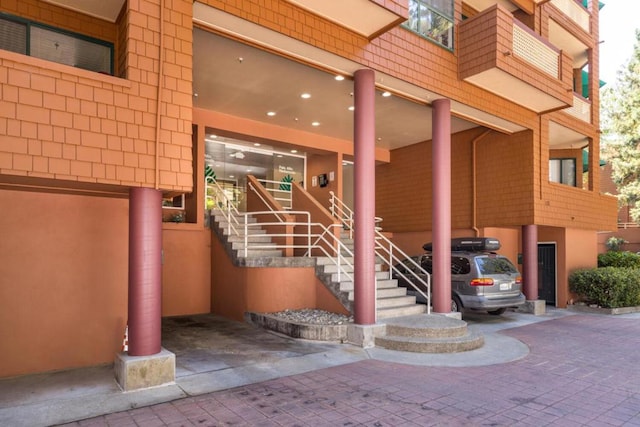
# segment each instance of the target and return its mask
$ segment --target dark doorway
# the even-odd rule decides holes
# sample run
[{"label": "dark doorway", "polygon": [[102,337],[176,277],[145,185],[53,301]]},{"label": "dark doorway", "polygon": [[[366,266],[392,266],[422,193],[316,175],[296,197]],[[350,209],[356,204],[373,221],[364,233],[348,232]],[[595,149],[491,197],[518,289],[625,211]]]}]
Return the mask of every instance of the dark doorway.
[{"label": "dark doorway", "polygon": [[538,244],[538,290],[539,298],[545,300],[547,305],[556,305],[556,245],[552,243]]}]

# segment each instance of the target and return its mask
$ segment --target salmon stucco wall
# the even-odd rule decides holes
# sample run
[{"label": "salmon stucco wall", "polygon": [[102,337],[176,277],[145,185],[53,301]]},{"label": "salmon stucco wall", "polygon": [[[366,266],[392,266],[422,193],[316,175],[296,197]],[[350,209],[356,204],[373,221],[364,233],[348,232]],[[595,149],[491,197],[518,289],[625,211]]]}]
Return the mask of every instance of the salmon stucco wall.
[{"label": "salmon stucco wall", "polygon": [[211,230],[199,227],[181,224],[163,224],[162,307],[162,316],[172,316],[210,312],[211,274],[210,262],[211,256]]},{"label": "salmon stucco wall", "polygon": [[213,313],[235,320],[244,321],[244,312],[276,312],[288,309],[315,308],[337,313],[347,313],[338,301],[315,276],[314,268],[261,268],[237,267],[232,264],[217,236],[212,234],[212,258],[211,305]]},{"label": "salmon stucco wall", "polygon": [[556,243],[556,269],[557,273],[556,294],[556,307],[565,308],[571,301],[575,299],[575,296],[569,292],[568,278],[572,271],[582,268],[593,268],[597,266],[597,235],[591,231],[574,229],[565,229],[553,227],[538,227],[538,241],[545,243]]},{"label": "salmon stucco wall", "polygon": [[11,208],[3,210],[0,226],[0,345],[2,349],[0,377],[94,365],[112,362],[115,354],[121,350],[124,328],[127,322],[128,262],[128,201],[124,199],[45,193],[0,190],[0,205]]}]

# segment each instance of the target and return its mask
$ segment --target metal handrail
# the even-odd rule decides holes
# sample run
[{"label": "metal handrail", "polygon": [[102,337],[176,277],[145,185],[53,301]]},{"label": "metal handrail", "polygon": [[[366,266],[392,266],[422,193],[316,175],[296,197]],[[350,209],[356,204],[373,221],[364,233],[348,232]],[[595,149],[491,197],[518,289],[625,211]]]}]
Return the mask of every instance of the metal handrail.
[{"label": "metal handrail", "polygon": [[205,194],[208,194],[208,189],[212,188],[217,197],[223,201],[222,206],[220,206],[220,201],[215,207],[215,209],[219,210],[223,215],[228,224],[228,234],[231,235],[231,233],[238,234],[237,229],[240,225],[238,218],[240,214],[232,200],[230,200],[222,187],[213,179],[207,178],[205,181]]},{"label": "metal handrail", "polygon": [[[248,187],[255,193],[263,204],[269,209],[272,214],[276,215],[276,217],[282,224],[282,222],[286,222],[284,218],[278,214],[284,211],[278,211],[277,211],[271,207],[271,205],[267,202],[259,191],[258,192],[251,183],[248,183]],[[286,214],[290,213],[285,211],[283,215],[288,215]]]},{"label": "metal handrail", "polygon": [[[242,220],[244,235],[244,256],[248,257],[248,249],[273,249],[277,250],[296,249],[305,249],[303,257],[311,257],[314,250],[318,250],[325,256],[337,267],[338,281],[342,280],[344,274],[350,281],[354,279],[348,270],[353,271],[353,265],[347,257],[353,257],[353,253],[331,232],[331,228],[340,224],[334,224],[328,227],[320,223],[312,223],[310,219],[310,213],[305,211],[270,211],[240,213]],[[292,233],[280,232],[260,234],[271,238],[284,237],[292,237],[294,241],[300,238],[306,239],[306,244],[279,244],[271,242],[267,245],[256,243],[250,243],[248,240],[250,228],[275,227],[283,227],[292,226],[294,230],[302,226],[306,229],[306,233]],[[298,215],[306,217],[306,221],[285,222],[249,222],[249,217],[258,217],[262,215],[273,215],[276,214],[283,214]],[[319,228],[319,232],[311,232]],[[332,248],[331,252],[326,248]],[[343,253],[347,254],[346,258]]]},{"label": "metal handrail", "polygon": [[[374,231],[376,244],[375,247],[376,254],[387,268],[389,272],[389,278],[393,278],[393,273],[395,272],[408,282],[413,288],[417,292],[425,298],[427,302],[427,311],[429,315],[431,311],[431,275],[396,245],[381,233],[380,227],[376,226]],[[332,215],[340,220],[343,227],[348,230],[351,239],[354,227],[354,212],[330,190],[330,211]],[[408,259],[410,263],[414,265],[415,270],[408,270],[405,272],[398,270],[395,265]],[[424,285],[427,290],[426,295],[416,284],[416,282]],[[426,283],[420,276],[421,273],[427,278]],[[382,222],[381,218],[376,217],[376,223]],[[411,277],[408,277],[404,274],[409,272]]]},{"label": "metal handrail", "polygon": [[[281,203],[285,209],[291,209],[293,205],[293,200],[292,183],[290,183],[279,181],[263,179],[257,179],[257,181],[261,183],[265,189],[273,195],[274,199]],[[289,188],[287,190],[280,188],[283,186],[287,186]],[[269,184],[274,185],[270,188]]]},{"label": "metal handrail", "polygon": [[[389,279],[392,279],[394,272],[402,277],[407,282],[412,285],[415,291],[424,297],[427,302],[427,314],[431,314],[431,275],[425,270],[407,254],[394,244],[378,230],[375,230],[376,253],[383,261],[388,268],[389,274]],[[394,266],[402,262],[406,265],[406,261],[414,265],[415,269],[405,269],[405,271],[401,271]],[[422,284],[427,291],[426,293],[422,291],[416,283]],[[423,274],[428,280],[423,280],[420,274]]]}]

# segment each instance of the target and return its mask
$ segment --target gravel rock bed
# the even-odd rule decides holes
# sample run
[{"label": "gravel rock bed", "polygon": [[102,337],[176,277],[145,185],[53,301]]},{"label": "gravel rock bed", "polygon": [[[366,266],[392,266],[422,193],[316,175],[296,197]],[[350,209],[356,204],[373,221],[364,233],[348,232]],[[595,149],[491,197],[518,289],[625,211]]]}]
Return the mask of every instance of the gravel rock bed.
[{"label": "gravel rock bed", "polygon": [[280,312],[270,313],[267,315],[291,322],[296,323],[319,325],[340,325],[354,322],[353,321],[353,317],[316,309],[306,309],[290,310],[288,309]]}]

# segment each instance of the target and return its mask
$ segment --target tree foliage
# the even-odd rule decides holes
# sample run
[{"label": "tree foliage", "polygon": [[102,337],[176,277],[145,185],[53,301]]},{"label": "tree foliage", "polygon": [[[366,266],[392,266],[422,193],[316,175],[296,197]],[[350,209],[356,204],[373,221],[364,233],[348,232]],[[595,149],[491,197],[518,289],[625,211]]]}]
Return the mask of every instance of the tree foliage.
[{"label": "tree foliage", "polygon": [[636,40],[631,58],[617,73],[617,78],[615,84],[603,90],[601,110],[603,134],[602,143],[602,156],[612,165],[612,178],[617,187],[619,204],[623,206],[630,206],[630,213],[635,222],[640,222],[640,56],[640,30],[636,30]]}]

